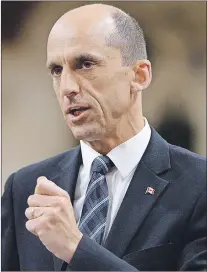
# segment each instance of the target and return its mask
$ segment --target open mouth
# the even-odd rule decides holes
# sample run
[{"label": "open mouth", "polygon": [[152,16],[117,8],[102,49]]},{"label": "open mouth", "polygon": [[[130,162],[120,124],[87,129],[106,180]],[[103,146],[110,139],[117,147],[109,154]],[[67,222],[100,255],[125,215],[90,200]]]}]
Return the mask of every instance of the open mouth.
[{"label": "open mouth", "polygon": [[80,115],[82,113],[89,109],[89,107],[73,107],[75,108],[71,108],[69,111],[69,115],[70,114],[76,117]]}]

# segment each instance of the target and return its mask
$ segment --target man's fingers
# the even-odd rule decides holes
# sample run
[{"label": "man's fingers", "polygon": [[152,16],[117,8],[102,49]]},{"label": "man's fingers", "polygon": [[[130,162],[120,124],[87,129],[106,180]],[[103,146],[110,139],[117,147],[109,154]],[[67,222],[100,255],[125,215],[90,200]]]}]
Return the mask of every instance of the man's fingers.
[{"label": "man's fingers", "polygon": [[28,201],[27,202],[30,207],[50,207],[59,206],[63,200],[62,199],[64,198],[57,196],[53,196],[41,195],[35,194],[28,197]]},{"label": "man's fingers", "polygon": [[49,180],[45,177],[39,177],[37,180],[37,184],[35,188],[35,194],[45,195],[54,196],[64,196],[68,197],[68,193],[64,190],[58,186],[53,182]]},{"label": "man's fingers", "polygon": [[45,214],[49,214],[49,213],[51,209],[51,207],[30,207],[26,209],[25,212],[25,216],[29,219],[27,220],[31,220],[39,217]]},{"label": "man's fingers", "polygon": [[28,220],[25,225],[28,231],[29,231],[35,235],[38,236],[38,231],[40,227],[40,223],[41,225],[43,221],[43,217],[38,217],[40,218],[31,219],[33,220]]}]

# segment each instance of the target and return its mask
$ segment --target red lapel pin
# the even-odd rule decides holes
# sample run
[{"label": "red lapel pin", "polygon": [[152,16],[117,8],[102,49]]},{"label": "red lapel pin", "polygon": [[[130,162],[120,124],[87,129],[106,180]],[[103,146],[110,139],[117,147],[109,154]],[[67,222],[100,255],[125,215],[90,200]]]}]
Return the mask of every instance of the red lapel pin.
[{"label": "red lapel pin", "polygon": [[155,189],[154,189],[151,187],[147,187],[145,194],[149,194],[154,195],[155,193]]}]

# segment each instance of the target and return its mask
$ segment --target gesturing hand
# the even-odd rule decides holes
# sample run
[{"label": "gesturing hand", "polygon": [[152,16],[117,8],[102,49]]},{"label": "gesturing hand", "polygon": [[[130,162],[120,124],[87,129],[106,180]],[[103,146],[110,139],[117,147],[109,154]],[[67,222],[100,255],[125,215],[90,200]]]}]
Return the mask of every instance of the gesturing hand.
[{"label": "gesturing hand", "polygon": [[28,198],[28,202],[29,208],[26,209],[25,214],[28,219],[26,226],[27,230],[38,236],[41,241],[49,251],[59,258],[69,263],[75,252],[80,241],[82,237],[82,233],[80,232],[76,223],[71,202],[68,193],[58,186],[53,182],[49,180],[45,177],[38,177],[37,183],[34,194]]}]

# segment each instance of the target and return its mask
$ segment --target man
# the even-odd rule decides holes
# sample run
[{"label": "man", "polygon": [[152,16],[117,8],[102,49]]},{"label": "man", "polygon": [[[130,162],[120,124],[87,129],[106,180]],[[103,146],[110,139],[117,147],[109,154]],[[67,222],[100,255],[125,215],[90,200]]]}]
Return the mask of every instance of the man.
[{"label": "man", "polygon": [[94,4],[80,7],[65,14],[55,23],[48,38],[47,57],[47,66],[51,74],[53,85],[65,119],[74,136],[81,141],[79,146],[71,150],[39,163],[24,168],[10,176],[6,184],[2,204],[2,270],[37,270],[106,271],[169,270],[206,270],[206,254],[205,235],[206,231],[205,208],[205,160],[199,156],[181,148],[168,144],[148,123],[142,113],[142,91],[148,87],[152,79],[151,65],[147,58],[145,43],[142,30],[132,18],[117,8],[101,4]]}]

